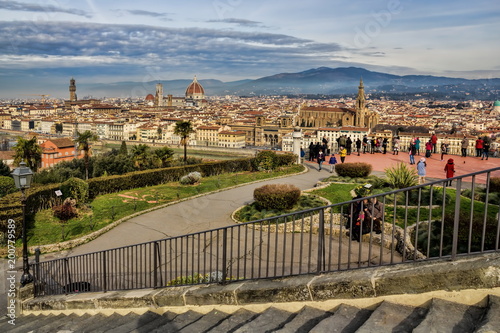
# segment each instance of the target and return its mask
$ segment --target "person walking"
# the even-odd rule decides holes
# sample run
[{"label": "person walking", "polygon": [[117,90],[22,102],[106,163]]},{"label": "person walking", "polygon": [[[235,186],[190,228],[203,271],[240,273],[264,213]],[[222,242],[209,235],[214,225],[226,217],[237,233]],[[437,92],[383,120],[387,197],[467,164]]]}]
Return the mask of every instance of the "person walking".
[{"label": "person walking", "polygon": [[461,153],[462,157],[467,157],[467,149],[469,145],[469,141],[465,135],[461,141]]},{"label": "person walking", "polygon": [[411,165],[415,164],[415,158],[414,158],[416,154],[416,148],[414,144],[410,143],[409,151],[409,155],[410,163]]},{"label": "person walking", "polygon": [[340,154],[341,163],[344,163],[345,161],[345,157],[347,156],[347,152],[346,147],[345,149],[342,145],[340,148],[339,156]]},{"label": "person walking", "polygon": [[332,153],[329,160],[330,169],[330,173],[334,173],[333,172],[335,168],[335,164],[339,163],[338,162],[336,158],[333,153]]},{"label": "person walking", "polygon": [[318,167],[319,165],[318,171],[321,171],[322,169],[322,163],[325,159],[324,154],[322,150],[320,150],[318,154],[317,159]]},{"label": "person walking", "polygon": [[426,159],[422,157],[415,167],[417,167],[418,181],[419,184],[423,184],[425,183],[426,171]]},{"label": "person walking", "polygon": [[[455,168],[454,160],[450,158],[446,164],[444,168],[445,174],[446,174],[446,178],[454,178]],[[452,184],[452,180],[449,180],[444,183],[445,186],[451,186]]]}]

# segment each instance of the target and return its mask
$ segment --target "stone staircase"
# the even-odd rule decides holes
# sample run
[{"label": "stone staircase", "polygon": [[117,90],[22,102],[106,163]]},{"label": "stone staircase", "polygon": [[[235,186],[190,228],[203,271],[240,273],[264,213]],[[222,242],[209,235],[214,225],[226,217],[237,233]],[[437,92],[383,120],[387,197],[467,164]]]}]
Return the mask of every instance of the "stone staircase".
[{"label": "stone staircase", "polygon": [[446,332],[500,332],[500,296],[488,295],[480,305],[470,305],[437,298],[430,299],[419,306],[404,305],[385,300],[379,303],[365,307],[359,307],[343,303],[330,309],[322,309],[309,304],[295,311],[287,311],[285,306],[272,305],[257,311],[252,311],[242,307],[231,313],[215,308],[208,312],[201,312],[192,309],[179,313],[168,311],[160,313],[149,310],[139,313],[133,311],[107,314],[100,313],[94,314],[31,314],[17,318],[15,326],[9,325],[6,318],[0,319],[0,332],[68,333],[73,332],[114,332],[118,333],[131,332],[183,332],[187,333],[218,332],[224,333],[233,332],[281,332],[314,332],[318,333],[329,332],[437,332],[441,333]]}]

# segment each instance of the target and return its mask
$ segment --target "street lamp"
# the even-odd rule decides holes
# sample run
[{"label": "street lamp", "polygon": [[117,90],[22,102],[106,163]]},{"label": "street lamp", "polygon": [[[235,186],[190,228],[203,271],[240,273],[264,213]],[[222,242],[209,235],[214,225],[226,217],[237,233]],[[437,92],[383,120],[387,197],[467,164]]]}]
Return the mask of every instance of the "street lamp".
[{"label": "street lamp", "polygon": [[21,190],[22,196],[21,200],[22,208],[22,227],[23,255],[23,274],[21,278],[21,285],[23,286],[29,283],[33,282],[33,276],[29,272],[28,252],[27,247],[26,226],[25,211],[26,205],[26,201],[25,190],[29,188],[31,184],[33,176],[32,170],[28,167],[24,161],[21,162],[19,167],[15,169],[12,173],[15,183],[16,187]]}]

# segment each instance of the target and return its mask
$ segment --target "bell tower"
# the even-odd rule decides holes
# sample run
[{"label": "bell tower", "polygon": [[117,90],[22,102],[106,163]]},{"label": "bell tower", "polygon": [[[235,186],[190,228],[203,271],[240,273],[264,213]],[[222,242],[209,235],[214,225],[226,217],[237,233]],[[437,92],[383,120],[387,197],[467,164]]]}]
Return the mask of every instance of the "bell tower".
[{"label": "bell tower", "polygon": [[355,125],[358,127],[365,127],[366,102],[364,90],[364,86],[362,78],[360,78],[360,83],[358,89],[358,93],[356,101],[356,118]]},{"label": "bell tower", "polygon": [[76,88],[75,79],[72,77],[70,81],[69,91],[70,93],[70,102],[74,102],[77,101]]}]

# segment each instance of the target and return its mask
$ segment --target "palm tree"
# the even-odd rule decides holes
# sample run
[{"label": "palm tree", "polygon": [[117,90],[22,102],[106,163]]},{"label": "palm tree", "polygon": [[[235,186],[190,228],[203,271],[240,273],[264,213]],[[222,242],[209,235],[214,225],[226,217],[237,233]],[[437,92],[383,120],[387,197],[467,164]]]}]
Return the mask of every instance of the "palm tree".
[{"label": "palm tree", "polygon": [[17,142],[13,149],[15,151],[14,160],[14,165],[17,166],[23,161],[27,163],[28,167],[32,169],[35,173],[37,171],[42,159],[42,148],[38,145],[36,136],[28,140],[22,137],[18,137]]},{"label": "palm tree", "polygon": [[161,148],[154,150],[154,154],[156,155],[157,160],[160,167],[166,167],[169,165],[172,158],[174,154],[173,150],[166,146]]},{"label": "palm tree", "polygon": [[137,169],[142,170],[146,169],[149,165],[151,160],[150,155],[150,147],[145,144],[138,144],[140,145],[136,145],[132,146],[131,151],[132,160],[134,164],[134,165]]},{"label": "palm tree", "polygon": [[88,178],[89,159],[90,155],[90,144],[92,141],[96,141],[98,140],[98,136],[94,133],[92,133],[92,132],[88,130],[80,134],[77,130],[77,136],[75,140],[74,140],[77,145],[79,150],[83,150],[84,152],[85,173],[86,181]]},{"label": "palm tree", "polygon": [[181,142],[184,146],[184,162],[188,161],[187,160],[187,145],[188,139],[190,134],[195,132],[190,121],[178,121],[175,126],[174,130],[174,134],[178,135],[182,138]]}]

